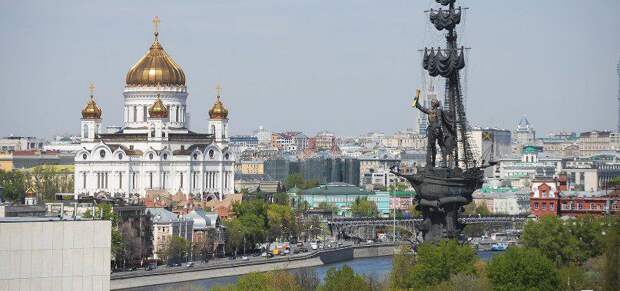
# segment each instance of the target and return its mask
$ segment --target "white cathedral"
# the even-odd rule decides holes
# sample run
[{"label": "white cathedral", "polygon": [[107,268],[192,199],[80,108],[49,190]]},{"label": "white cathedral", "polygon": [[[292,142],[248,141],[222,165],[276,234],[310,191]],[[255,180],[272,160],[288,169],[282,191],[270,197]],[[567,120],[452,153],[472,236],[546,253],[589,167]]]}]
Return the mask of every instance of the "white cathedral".
[{"label": "white cathedral", "polygon": [[[103,193],[125,197],[132,195],[146,196],[147,191],[172,194],[181,193],[208,200],[221,199],[228,194],[234,193],[234,156],[228,147],[228,111],[221,102],[219,87],[216,102],[209,111],[208,133],[197,133],[188,129],[188,113],[186,105],[188,95],[184,71],[165,51],[158,40],[158,32],[155,28],[154,41],[149,50],[127,73],[124,94],[124,122],[122,128],[114,133],[105,133],[102,129],[102,110],[95,102],[91,88],[90,100],[82,111],[81,128],[81,148],[75,156],[74,193],[95,196]],[[157,27],[157,18],[154,22]]]}]

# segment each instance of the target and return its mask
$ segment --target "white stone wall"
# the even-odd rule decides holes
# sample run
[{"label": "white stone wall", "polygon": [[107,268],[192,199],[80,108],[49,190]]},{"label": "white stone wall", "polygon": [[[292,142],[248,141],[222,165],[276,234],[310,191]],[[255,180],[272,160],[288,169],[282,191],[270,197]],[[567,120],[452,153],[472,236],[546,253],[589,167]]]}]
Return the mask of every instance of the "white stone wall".
[{"label": "white stone wall", "polygon": [[[107,145],[101,144],[87,145],[91,150],[82,150],[77,153],[75,159],[75,169],[74,188],[76,193],[92,195],[99,192],[118,193],[126,194],[137,193],[144,198],[148,189],[164,190],[174,194],[180,191],[185,194],[215,193],[219,193],[221,198],[225,195],[234,193],[234,164],[235,156],[225,147],[213,144],[207,147],[204,152],[198,151],[190,155],[175,156],[171,150],[152,151],[151,148],[164,148],[163,144],[151,143],[147,145],[135,144],[135,148],[144,151],[143,156],[129,156],[121,149],[111,152]],[[103,158],[100,153],[103,149],[104,153]]]},{"label": "white stone wall", "polygon": [[110,290],[110,268],[111,226],[109,221],[46,221],[42,222],[0,222],[0,290]]}]

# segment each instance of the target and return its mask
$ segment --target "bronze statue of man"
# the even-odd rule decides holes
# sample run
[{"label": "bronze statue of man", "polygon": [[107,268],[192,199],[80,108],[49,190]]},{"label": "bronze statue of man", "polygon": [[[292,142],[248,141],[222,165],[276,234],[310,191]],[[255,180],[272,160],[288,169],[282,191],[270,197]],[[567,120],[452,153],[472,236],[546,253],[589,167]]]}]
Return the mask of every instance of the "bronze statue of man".
[{"label": "bronze statue of man", "polygon": [[441,150],[442,160],[442,166],[445,167],[447,160],[447,156],[452,150],[455,144],[454,139],[453,128],[446,113],[441,109],[439,101],[436,99],[431,100],[431,108],[426,108],[418,102],[419,100],[420,91],[419,88],[416,92],[416,97],[414,101],[413,107],[415,107],[428,116],[427,141],[426,166],[431,168],[436,166],[436,156],[437,152],[436,145],[438,143]]}]

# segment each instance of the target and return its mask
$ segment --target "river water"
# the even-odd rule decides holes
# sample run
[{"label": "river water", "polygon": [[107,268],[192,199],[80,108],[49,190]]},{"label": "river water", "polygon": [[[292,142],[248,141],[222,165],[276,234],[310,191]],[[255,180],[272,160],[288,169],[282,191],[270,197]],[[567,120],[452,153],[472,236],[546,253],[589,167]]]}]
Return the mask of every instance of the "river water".
[{"label": "river water", "polygon": [[[392,256],[386,256],[382,257],[378,257],[354,259],[349,261],[342,262],[306,268],[316,272],[322,281],[328,270],[333,267],[338,268],[348,264],[356,273],[370,276],[379,281],[383,281],[392,269]],[[237,282],[238,276],[231,276],[229,277],[224,277],[200,280],[188,282],[173,283],[169,284],[128,289],[125,291],[145,291],[149,290],[162,291],[189,291],[208,290],[214,286],[230,284]],[[498,252],[479,252],[478,255],[482,260],[487,261]],[[295,270],[291,270],[293,273]]]}]

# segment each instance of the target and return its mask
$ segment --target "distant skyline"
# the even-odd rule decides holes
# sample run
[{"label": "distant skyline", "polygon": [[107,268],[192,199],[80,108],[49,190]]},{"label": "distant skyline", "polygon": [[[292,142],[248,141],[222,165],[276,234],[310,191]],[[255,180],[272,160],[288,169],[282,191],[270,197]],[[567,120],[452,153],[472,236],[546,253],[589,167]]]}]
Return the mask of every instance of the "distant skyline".
[{"label": "distant skyline", "polygon": [[[424,10],[436,5],[434,1],[381,1],[359,0],[337,1],[244,0],[184,1],[0,1],[0,112],[0,136],[16,135],[47,136],[79,132],[80,111],[88,100],[88,84],[94,82],[96,100],[103,110],[103,121],[106,126],[122,125],[122,93],[126,71],[148,50],[153,38],[151,20],[156,14],[161,19],[160,40],[164,48],[183,69],[187,77],[189,111],[193,131],[206,131],[208,111],[215,100],[216,83],[223,85],[223,102],[230,111],[231,134],[248,134],[260,125],[270,130],[301,130],[311,134],[326,129],[340,135],[356,135],[374,131],[389,133],[406,128],[415,128],[417,112],[409,106],[416,89],[422,85],[419,48],[437,44],[442,36],[429,25]],[[610,0],[589,1],[567,0],[477,1],[457,1],[458,5],[469,7],[460,43],[472,48],[468,57],[467,112],[471,125],[513,129],[525,114],[540,135],[553,131],[611,130],[616,127],[618,104],[618,77],[616,68],[620,55],[620,16],[620,1]]]}]

